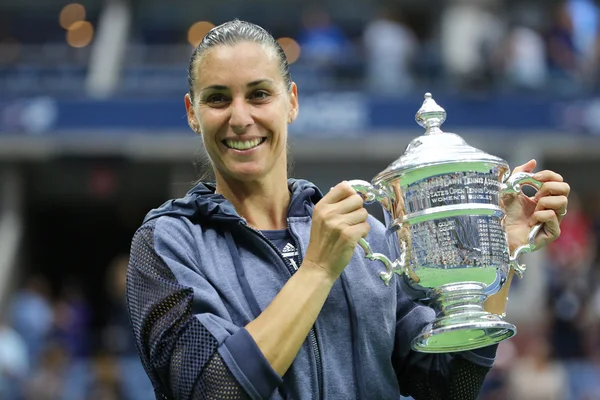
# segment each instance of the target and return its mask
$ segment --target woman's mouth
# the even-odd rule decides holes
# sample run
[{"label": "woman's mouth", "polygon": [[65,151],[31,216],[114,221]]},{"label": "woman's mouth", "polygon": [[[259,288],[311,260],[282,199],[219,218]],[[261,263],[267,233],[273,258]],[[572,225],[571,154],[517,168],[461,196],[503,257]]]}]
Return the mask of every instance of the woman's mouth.
[{"label": "woman's mouth", "polygon": [[266,140],[266,137],[262,138],[257,138],[249,140],[244,140],[226,139],[222,141],[228,148],[236,150],[249,150],[259,146]]}]

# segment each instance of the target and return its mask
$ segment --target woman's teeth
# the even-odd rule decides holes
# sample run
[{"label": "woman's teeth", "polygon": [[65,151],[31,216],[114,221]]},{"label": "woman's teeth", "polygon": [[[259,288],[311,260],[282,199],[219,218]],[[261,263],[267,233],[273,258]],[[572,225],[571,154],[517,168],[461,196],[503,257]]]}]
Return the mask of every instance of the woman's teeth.
[{"label": "woman's teeth", "polygon": [[245,150],[250,149],[257,146],[262,143],[263,139],[264,138],[257,138],[252,140],[246,141],[242,141],[226,139],[225,143],[227,147],[239,150]]}]

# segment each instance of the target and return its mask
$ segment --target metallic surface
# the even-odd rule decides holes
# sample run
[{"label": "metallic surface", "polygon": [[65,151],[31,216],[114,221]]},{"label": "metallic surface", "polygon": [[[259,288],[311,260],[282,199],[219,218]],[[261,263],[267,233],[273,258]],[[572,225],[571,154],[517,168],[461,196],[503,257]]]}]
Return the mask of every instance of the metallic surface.
[{"label": "metallic surface", "polygon": [[440,127],[446,118],[446,113],[432,98],[430,94],[426,94],[423,105],[416,115],[417,122],[426,129],[425,134],[413,140],[402,156],[369,182],[357,180],[349,182],[367,203],[378,202],[383,206],[391,259],[382,254],[374,253],[364,239],[359,243],[368,259],[381,261],[387,269],[379,274],[387,286],[395,273],[399,275],[406,291],[416,299],[427,299],[438,313],[437,317],[412,343],[413,349],[424,352],[439,352],[462,351],[491,345],[514,335],[517,329],[499,316],[485,311],[483,305],[486,298],[500,289],[506,280],[511,266],[520,277],[526,269],[518,260],[520,255],[535,250],[533,240],[542,225],[533,227],[529,236],[529,243],[519,247],[510,255],[503,223],[504,218],[503,199],[507,196],[521,195],[521,185],[529,185],[539,189],[542,185],[528,173],[518,173],[511,176],[507,162],[470,146],[459,136],[441,131]]}]

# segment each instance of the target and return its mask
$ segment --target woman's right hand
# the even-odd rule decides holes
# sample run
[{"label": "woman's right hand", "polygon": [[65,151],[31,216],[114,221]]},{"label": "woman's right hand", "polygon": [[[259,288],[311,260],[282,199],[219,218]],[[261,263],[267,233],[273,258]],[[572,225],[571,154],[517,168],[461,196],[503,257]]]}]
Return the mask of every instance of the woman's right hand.
[{"label": "woman's right hand", "polygon": [[350,260],[360,239],[366,237],[371,227],[367,224],[368,213],[364,206],[363,198],[352,188],[348,182],[344,181],[333,188],[318,202],[313,211],[310,240],[302,266],[318,267],[323,270],[333,281],[337,279]]}]

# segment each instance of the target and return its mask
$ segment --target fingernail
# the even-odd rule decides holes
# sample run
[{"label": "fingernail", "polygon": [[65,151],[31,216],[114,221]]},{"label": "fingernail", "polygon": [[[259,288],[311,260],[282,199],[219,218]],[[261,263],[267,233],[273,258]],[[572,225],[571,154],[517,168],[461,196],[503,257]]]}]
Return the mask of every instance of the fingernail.
[{"label": "fingernail", "polygon": [[536,173],[532,176],[534,180],[535,179],[538,180],[542,178],[542,174],[538,173]]}]

